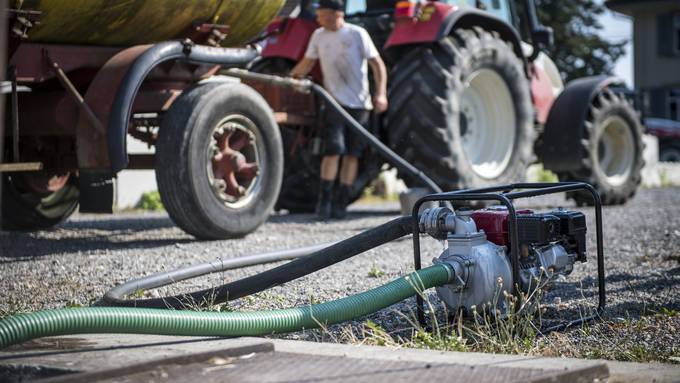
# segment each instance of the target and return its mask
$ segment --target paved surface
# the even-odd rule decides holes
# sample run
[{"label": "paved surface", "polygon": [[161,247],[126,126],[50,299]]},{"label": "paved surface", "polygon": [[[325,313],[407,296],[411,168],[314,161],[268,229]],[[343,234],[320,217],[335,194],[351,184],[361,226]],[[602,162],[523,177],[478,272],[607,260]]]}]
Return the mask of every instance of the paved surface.
[{"label": "paved surface", "polygon": [[[296,361],[290,354],[316,357],[312,359],[298,359],[322,364],[328,362],[323,357],[341,357],[347,360],[336,362],[346,366],[354,365],[346,361],[353,360],[363,368],[369,369],[371,360],[376,361],[376,366],[388,367],[381,372],[402,368],[406,377],[409,372],[407,368],[419,369],[425,366],[455,366],[457,373],[471,374],[474,369],[478,369],[480,374],[492,371],[505,374],[505,381],[513,381],[512,377],[527,379],[545,376],[557,376],[561,373],[571,373],[568,380],[554,380],[571,382],[588,381],[609,377],[608,382],[680,382],[680,366],[654,363],[644,364],[562,358],[549,358],[493,354],[448,352],[323,343],[307,342],[275,339],[249,338],[228,339],[175,337],[140,335],[131,336],[109,335],[84,335],[55,338],[47,338],[15,346],[0,353],[0,378],[4,372],[7,379],[21,371],[39,373],[46,377],[69,373],[103,371],[162,360],[243,347],[260,345],[264,343],[272,344],[275,351],[287,354],[284,359],[290,364]],[[270,376],[267,381],[278,381],[278,377]],[[393,381],[401,381],[398,374],[393,376]],[[483,381],[494,381],[488,375]],[[265,363],[279,363],[268,359]]]}]

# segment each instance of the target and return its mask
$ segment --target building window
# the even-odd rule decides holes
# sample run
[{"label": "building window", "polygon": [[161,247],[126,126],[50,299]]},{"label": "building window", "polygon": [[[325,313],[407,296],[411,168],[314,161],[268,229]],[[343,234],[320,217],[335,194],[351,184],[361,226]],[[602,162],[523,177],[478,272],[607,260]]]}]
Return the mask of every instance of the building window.
[{"label": "building window", "polygon": [[680,88],[676,89],[671,89],[668,100],[669,102],[668,106],[669,108],[668,118],[673,120],[680,121]]},{"label": "building window", "polygon": [[657,35],[658,53],[662,56],[680,56],[680,13],[674,13],[670,14],[657,15]]},{"label": "building window", "polygon": [[673,18],[674,18],[674,24],[673,22],[674,27],[673,30],[675,37],[675,53],[676,55],[680,55],[680,14],[675,14]]}]

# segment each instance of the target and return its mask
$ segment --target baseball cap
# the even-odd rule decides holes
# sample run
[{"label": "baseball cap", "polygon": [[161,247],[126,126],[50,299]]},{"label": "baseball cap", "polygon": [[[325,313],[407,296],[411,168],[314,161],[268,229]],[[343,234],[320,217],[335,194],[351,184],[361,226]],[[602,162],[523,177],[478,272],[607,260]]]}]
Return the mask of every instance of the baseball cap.
[{"label": "baseball cap", "polygon": [[320,0],[318,4],[318,9],[330,9],[338,11],[343,11],[344,9],[344,1],[342,0]]}]

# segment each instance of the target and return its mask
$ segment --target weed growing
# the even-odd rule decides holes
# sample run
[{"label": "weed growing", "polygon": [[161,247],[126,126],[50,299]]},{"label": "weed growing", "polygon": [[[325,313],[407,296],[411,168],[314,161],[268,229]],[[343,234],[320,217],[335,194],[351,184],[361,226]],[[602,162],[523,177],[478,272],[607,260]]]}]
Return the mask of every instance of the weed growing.
[{"label": "weed growing", "polygon": [[377,278],[381,277],[385,275],[385,272],[373,265],[369,271],[368,270],[367,276],[373,278]]},{"label": "weed growing", "polygon": [[161,211],[165,209],[162,203],[160,195],[158,191],[154,191],[150,192],[144,192],[135,206],[136,209],[144,210],[149,211]]}]

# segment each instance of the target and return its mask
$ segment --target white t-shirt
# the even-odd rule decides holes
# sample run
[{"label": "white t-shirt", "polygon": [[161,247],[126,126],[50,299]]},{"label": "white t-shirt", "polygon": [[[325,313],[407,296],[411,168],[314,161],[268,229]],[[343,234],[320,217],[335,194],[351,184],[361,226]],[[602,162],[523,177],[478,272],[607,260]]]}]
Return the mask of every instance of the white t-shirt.
[{"label": "white t-shirt", "polygon": [[373,109],[369,93],[367,60],[378,57],[378,52],[366,30],[361,27],[345,22],[342,27],[336,31],[327,30],[322,27],[317,29],[311,37],[305,56],[310,59],[319,60],[323,74],[324,87],[340,104],[346,107],[360,109]]}]

